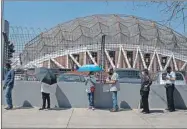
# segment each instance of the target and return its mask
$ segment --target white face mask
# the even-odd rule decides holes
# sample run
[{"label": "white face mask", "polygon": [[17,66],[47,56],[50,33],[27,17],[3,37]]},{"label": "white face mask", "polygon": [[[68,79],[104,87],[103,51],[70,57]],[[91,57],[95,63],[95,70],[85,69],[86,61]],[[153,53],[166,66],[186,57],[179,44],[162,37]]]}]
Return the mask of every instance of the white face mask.
[{"label": "white face mask", "polygon": [[142,71],[142,75],[145,75],[144,71],[143,73]]}]

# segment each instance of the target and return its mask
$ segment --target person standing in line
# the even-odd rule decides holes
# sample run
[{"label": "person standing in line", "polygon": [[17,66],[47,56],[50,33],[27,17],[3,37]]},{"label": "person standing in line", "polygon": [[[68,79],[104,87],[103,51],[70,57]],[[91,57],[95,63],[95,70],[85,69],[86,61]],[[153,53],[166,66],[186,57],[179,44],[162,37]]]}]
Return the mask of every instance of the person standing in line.
[{"label": "person standing in line", "polygon": [[94,106],[94,95],[95,89],[96,79],[94,75],[94,72],[89,72],[88,77],[86,80],[85,85],[87,86],[86,90],[88,97],[89,104],[89,108],[87,109],[91,109],[94,110],[95,109]]},{"label": "person standing in line", "polygon": [[165,87],[166,89],[167,103],[168,109],[166,110],[169,110],[171,112],[175,111],[174,101],[173,92],[174,94],[175,84],[176,76],[175,71],[174,73],[169,65],[167,68],[166,83]]},{"label": "person standing in line", "polygon": [[110,92],[112,93],[113,107],[110,111],[113,112],[117,112],[119,109],[118,103],[117,96],[118,91],[120,91],[120,85],[118,79],[118,75],[113,69],[112,67],[109,71],[109,76],[105,83],[107,84],[111,84],[110,87]]},{"label": "person standing in line", "polygon": [[149,75],[149,73],[147,69],[145,69],[142,71],[141,82],[141,87],[140,91],[141,99],[141,103],[142,109],[143,107],[142,113],[146,114],[150,113],[149,106],[148,98],[149,96],[150,87],[152,83],[151,79]]},{"label": "person standing in line", "polygon": [[9,110],[13,108],[12,99],[12,90],[14,86],[15,71],[12,69],[11,70],[11,66],[8,62],[5,67],[6,69],[5,79],[4,83],[3,90],[5,90],[5,99],[8,106],[9,107],[4,108],[7,110]]},{"label": "person standing in line", "polygon": [[41,87],[42,99],[43,101],[42,108],[41,108],[38,110],[42,110],[46,109],[46,100],[47,102],[47,109],[50,109],[50,90],[51,86],[48,84],[41,82]]}]

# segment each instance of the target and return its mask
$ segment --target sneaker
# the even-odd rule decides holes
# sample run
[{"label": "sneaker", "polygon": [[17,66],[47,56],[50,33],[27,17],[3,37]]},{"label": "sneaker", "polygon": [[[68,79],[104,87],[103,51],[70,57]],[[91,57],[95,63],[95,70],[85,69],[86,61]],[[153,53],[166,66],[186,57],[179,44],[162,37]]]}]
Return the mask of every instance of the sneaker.
[{"label": "sneaker", "polygon": [[117,112],[117,109],[110,109],[110,112]]},{"label": "sneaker", "polygon": [[174,108],[173,110],[169,110],[169,112],[174,112],[175,110]]},{"label": "sneaker", "polygon": [[90,106],[89,105],[88,110],[93,108]]},{"label": "sneaker", "polygon": [[13,109],[13,107],[7,107],[4,109],[9,110]]},{"label": "sneaker", "polygon": [[149,114],[151,112],[149,111],[144,111],[143,114]]},{"label": "sneaker", "polygon": [[151,112],[143,112],[143,114],[149,114]]},{"label": "sneaker", "polygon": [[41,108],[38,110],[44,110],[46,108]]},{"label": "sneaker", "polygon": [[95,110],[94,106],[93,108],[92,106],[92,110]]}]

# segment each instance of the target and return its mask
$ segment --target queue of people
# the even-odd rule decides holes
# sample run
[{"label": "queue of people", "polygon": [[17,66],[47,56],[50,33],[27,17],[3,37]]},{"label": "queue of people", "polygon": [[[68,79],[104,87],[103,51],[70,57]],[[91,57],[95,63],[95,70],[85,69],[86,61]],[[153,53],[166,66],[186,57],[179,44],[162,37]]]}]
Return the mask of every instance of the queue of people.
[{"label": "queue of people", "polygon": [[[147,69],[142,70],[141,79],[141,86],[140,90],[141,102],[140,107],[143,108],[142,113],[150,113],[149,106],[148,97],[149,99],[149,92],[151,88],[152,82],[151,78]],[[118,80],[119,76],[113,69],[110,69],[108,73],[108,77],[105,81],[105,83],[110,85],[110,91],[112,94],[112,98],[113,108],[109,111],[113,112],[117,112],[119,109],[117,97],[120,90],[120,84]],[[5,81],[4,83],[3,90],[5,90],[5,99],[8,106],[4,109],[10,110],[13,108],[12,99],[12,92],[14,85],[14,79],[15,73],[13,69],[11,69],[11,65],[7,62],[6,67]],[[167,104],[168,108],[166,109],[171,112],[175,111],[174,101],[173,94],[175,87],[175,81],[176,77],[175,72],[173,72],[170,66],[168,67],[167,68],[167,74],[165,78],[166,82],[165,89],[166,87]],[[93,110],[95,109],[94,104],[94,94],[95,90],[96,80],[94,76],[94,72],[89,72],[88,76],[85,83],[87,96],[88,96],[89,107],[88,108]],[[41,91],[43,103],[41,108],[38,110],[41,110],[46,109],[46,101],[47,103],[47,109],[51,109],[50,108],[50,85],[41,82]]]}]

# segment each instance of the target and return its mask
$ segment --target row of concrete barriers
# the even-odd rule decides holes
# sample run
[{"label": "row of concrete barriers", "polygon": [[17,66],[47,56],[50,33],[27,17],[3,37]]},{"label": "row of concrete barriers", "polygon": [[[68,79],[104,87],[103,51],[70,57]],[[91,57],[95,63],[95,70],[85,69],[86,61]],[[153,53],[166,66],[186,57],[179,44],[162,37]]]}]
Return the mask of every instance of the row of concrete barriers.
[{"label": "row of concrete barriers", "polygon": [[[68,108],[84,108],[88,106],[88,100],[86,92],[84,83],[72,82],[59,82],[59,83],[52,85],[50,97],[51,97],[51,107]],[[40,107],[42,103],[40,88],[41,83],[36,81],[15,81],[15,85],[13,91],[13,102],[14,106],[18,106],[29,107],[29,106],[36,107]],[[140,89],[140,85],[136,84],[130,84],[124,83],[120,84],[120,90],[118,96],[118,102],[121,108],[135,109],[138,108],[140,100],[140,95],[139,91]],[[166,93],[165,89],[163,85],[152,85],[149,97],[149,103],[150,109],[153,108],[166,108],[167,106],[166,97]],[[111,108],[112,106],[112,100],[111,93],[109,92],[104,92],[103,89],[103,85],[101,84],[97,84],[96,86],[95,99],[95,107],[98,108]],[[179,109],[187,109],[187,85],[183,85],[185,86],[176,86],[176,88],[174,94],[175,106]],[[3,103],[1,104],[5,105],[4,95],[3,98]]]}]

